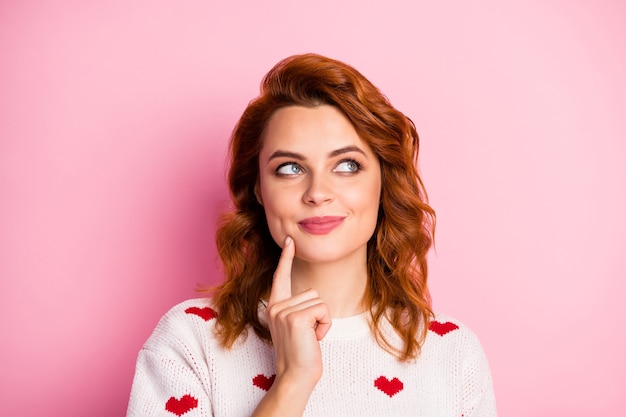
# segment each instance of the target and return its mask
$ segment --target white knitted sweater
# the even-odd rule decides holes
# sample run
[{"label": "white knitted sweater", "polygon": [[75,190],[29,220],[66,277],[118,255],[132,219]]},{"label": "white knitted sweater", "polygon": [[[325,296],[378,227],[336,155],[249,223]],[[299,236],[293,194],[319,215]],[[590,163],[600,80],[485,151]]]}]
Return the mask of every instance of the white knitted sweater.
[{"label": "white knitted sweater", "polygon": [[[367,314],[334,320],[331,329],[320,343],[323,361],[323,375],[310,397],[304,413],[306,417],[352,416],[483,417],[497,416],[489,367],[479,341],[471,331],[456,320],[438,315],[431,325],[420,355],[416,361],[404,364],[382,349],[374,339],[368,326]],[[209,299],[192,299],[175,306],[161,319],[153,333],[139,353],[127,415],[133,417],[164,416],[218,416],[223,417],[250,416],[274,380],[275,364],[272,347],[250,331],[247,337],[229,350],[222,349],[212,332],[216,312],[211,308]]]}]

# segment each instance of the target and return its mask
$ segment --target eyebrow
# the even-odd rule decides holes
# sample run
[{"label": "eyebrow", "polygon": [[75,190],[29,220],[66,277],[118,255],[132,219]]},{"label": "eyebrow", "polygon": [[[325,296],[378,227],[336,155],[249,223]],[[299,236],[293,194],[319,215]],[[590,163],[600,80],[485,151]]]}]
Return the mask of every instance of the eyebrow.
[{"label": "eyebrow", "polygon": [[[304,160],[306,159],[304,155],[298,153],[280,150],[278,150],[271,154],[267,161],[277,158],[282,157],[292,158],[298,160]],[[352,152],[358,152],[366,156],[365,152],[357,146],[351,145],[331,151],[328,155],[328,157],[335,157],[345,153]]]}]

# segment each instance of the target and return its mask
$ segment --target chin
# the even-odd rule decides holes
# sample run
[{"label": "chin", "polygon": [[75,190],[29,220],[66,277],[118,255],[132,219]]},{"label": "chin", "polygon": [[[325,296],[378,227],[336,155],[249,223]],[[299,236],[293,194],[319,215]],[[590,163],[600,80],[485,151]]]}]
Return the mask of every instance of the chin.
[{"label": "chin", "polygon": [[[340,261],[345,258],[352,257],[359,251],[360,247],[349,248],[344,245],[336,245],[325,243],[317,245],[310,245],[302,244],[299,250],[296,240],[296,257],[301,260],[310,263],[320,263],[318,264]],[[362,250],[366,251],[365,245]]]}]

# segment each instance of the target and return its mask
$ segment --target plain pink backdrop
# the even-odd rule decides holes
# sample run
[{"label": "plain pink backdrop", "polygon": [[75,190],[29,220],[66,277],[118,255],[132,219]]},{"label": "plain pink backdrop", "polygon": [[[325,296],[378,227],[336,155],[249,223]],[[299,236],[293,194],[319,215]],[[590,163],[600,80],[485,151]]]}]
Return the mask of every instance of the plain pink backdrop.
[{"label": "plain pink backdrop", "polygon": [[626,266],[626,24],[626,3],[619,1],[527,1],[508,6],[499,1],[231,1],[55,1],[0,2],[0,362],[0,414],[26,416],[124,416],[137,353],[161,315],[175,303],[195,295],[196,286],[221,280],[213,240],[215,215],[228,204],[223,162],[230,131],[267,70],[282,57],[312,50],[353,64],[385,92],[394,104],[414,120],[422,138],[421,170],[438,217],[437,250],[431,257],[431,284],[436,310],[458,317],[478,333],[491,362],[500,416],[624,416],[626,384],[625,290]]}]

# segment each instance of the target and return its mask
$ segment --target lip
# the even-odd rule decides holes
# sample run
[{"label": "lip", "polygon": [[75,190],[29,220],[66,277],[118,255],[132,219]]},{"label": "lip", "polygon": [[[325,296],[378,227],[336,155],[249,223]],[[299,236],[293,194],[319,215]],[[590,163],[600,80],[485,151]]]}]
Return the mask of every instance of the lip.
[{"label": "lip", "polygon": [[323,235],[329,233],[336,228],[341,225],[345,218],[346,217],[340,216],[325,216],[321,217],[312,217],[304,219],[298,222],[301,229],[308,233],[318,235]]}]

